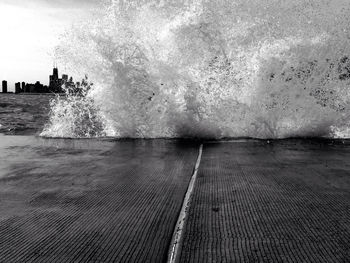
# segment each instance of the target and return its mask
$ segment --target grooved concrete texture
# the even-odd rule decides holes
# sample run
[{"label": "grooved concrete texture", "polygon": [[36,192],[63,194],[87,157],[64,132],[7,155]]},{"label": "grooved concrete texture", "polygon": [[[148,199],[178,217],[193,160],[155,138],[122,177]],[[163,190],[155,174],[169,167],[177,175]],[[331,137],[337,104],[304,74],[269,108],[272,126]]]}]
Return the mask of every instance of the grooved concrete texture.
[{"label": "grooved concrete texture", "polygon": [[198,153],[198,144],[159,140],[149,141],[106,141],[84,140],[47,140],[31,137],[4,137],[0,144],[0,228],[0,262],[8,263],[19,262],[152,262],[164,262],[177,218],[194,166]]},{"label": "grooved concrete texture", "polygon": [[330,145],[326,142],[289,140],[269,143],[258,141],[204,144],[203,154],[185,232],[180,262],[186,262],[328,262],[350,262],[350,145]]}]

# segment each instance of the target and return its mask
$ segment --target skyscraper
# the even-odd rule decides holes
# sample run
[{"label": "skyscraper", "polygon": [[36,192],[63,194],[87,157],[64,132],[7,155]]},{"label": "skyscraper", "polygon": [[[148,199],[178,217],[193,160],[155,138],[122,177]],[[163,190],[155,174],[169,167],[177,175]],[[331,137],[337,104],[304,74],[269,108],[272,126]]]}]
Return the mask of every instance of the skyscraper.
[{"label": "skyscraper", "polygon": [[62,92],[62,79],[59,79],[58,74],[58,68],[54,67],[53,69],[53,73],[49,78],[49,89],[51,92],[58,93]]},{"label": "skyscraper", "polygon": [[68,75],[64,74],[62,75],[62,79],[64,82],[68,82]]},{"label": "skyscraper", "polygon": [[2,91],[3,93],[7,93],[7,82],[8,81],[4,80],[2,82]]},{"label": "skyscraper", "polygon": [[15,83],[15,93],[17,94],[22,92],[21,87],[21,83],[19,82],[17,83]]},{"label": "skyscraper", "polygon": [[58,80],[58,68],[54,67],[53,70],[53,76],[57,78]]}]

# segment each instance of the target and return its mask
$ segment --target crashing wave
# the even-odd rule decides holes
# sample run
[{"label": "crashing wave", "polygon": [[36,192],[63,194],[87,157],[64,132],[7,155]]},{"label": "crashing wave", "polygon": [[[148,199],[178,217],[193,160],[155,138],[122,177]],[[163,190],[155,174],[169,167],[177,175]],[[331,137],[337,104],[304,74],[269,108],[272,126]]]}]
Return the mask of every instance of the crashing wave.
[{"label": "crashing wave", "polygon": [[150,138],[165,137],[209,137],[213,138],[232,137],[281,138],[299,136],[316,136],[347,137],[349,129],[350,69],[350,41],[348,29],[350,4],[345,1],[322,0],[318,1],[230,0],[209,1],[205,0],[158,1],[138,0],[131,1],[115,0],[106,2],[103,9],[99,10],[91,21],[75,27],[67,33],[62,43],[57,50],[58,57],[73,71],[80,74],[87,73],[94,84],[84,96],[69,95],[63,99],[56,99],[52,104],[50,123],[44,128],[43,135],[57,137],[88,137],[105,136]]}]

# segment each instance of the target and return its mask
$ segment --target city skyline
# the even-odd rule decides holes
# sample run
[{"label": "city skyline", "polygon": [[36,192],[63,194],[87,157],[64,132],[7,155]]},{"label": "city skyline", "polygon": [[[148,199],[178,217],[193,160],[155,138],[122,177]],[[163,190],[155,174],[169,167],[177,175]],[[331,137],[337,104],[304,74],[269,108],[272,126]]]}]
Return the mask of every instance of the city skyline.
[{"label": "city skyline", "polygon": [[61,74],[61,79],[59,76],[59,69],[55,65],[52,70],[52,75],[49,75],[49,84],[45,85],[39,81],[34,82],[36,83],[31,83],[24,81],[15,82],[14,87],[14,92],[10,88],[7,80],[1,80],[1,93],[16,93],[16,94],[23,93],[64,93],[63,84],[74,89],[72,90],[78,91],[81,84],[81,82],[75,82],[73,77],[66,74],[65,73]]},{"label": "city skyline", "polygon": [[[8,80],[8,91],[14,91],[14,87],[15,83],[21,80],[32,83],[39,81],[45,85],[49,84],[48,74],[55,61],[53,52],[55,47],[59,44],[60,36],[71,25],[87,19],[93,10],[101,1],[97,0],[90,0],[86,1],[82,0],[75,1],[63,0],[56,1],[38,0],[29,0],[25,1],[13,0],[0,0],[0,32],[1,36],[0,47],[0,80]],[[66,71],[64,65],[58,65],[62,70]]]}]

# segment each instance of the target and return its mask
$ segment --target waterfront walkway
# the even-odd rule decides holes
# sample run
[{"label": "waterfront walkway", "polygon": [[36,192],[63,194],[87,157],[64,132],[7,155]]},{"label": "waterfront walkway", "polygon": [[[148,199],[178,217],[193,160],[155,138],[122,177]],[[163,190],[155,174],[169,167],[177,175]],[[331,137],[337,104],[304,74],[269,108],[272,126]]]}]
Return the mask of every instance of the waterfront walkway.
[{"label": "waterfront walkway", "polygon": [[[178,218],[186,195],[191,194],[185,212],[185,223],[173,262],[350,262],[350,145],[333,144],[323,141],[303,141],[295,140],[274,142],[254,141],[204,143],[202,154],[198,157],[200,143],[159,140],[139,141],[53,140],[22,136],[1,136],[0,144],[0,262],[166,262],[173,247]],[[196,177],[192,178],[196,161],[199,165]],[[192,190],[188,188],[191,178],[195,179]]]}]

